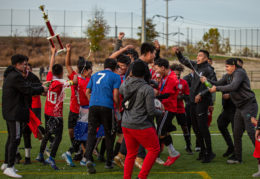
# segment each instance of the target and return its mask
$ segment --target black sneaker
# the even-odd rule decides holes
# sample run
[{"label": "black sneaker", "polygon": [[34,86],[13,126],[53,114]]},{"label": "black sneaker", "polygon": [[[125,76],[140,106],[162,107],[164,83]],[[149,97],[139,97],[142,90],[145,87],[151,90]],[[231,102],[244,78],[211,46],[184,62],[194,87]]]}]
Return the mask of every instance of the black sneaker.
[{"label": "black sneaker", "polygon": [[202,163],[210,163],[216,156],[216,154],[212,152],[210,154],[206,154],[204,160],[203,158]]},{"label": "black sneaker", "polygon": [[105,156],[99,155],[98,156],[98,160],[101,162],[105,162],[106,161],[104,157]]},{"label": "black sneaker", "polygon": [[15,164],[20,164],[20,159],[21,161],[22,157],[20,153],[17,153],[15,157]]},{"label": "black sneaker", "polygon": [[205,156],[204,153],[200,152],[198,158],[195,160],[203,160]]},{"label": "black sneaker", "polygon": [[223,157],[227,157],[234,153],[234,148],[228,147],[227,151],[223,154]]},{"label": "black sneaker", "polygon": [[114,167],[113,163],[111,162],[106,162],[105,168],[108,169],[113,169]]},{"label": "black sneaker", "polygon": [[24,165],[27,165],[32,164],[31,161],[31,159],[26,157],[25,158]]},{"label": "black sneaker", "polygon": [[242,163],[242,160],[238,159],[237,158],[234,154],[232,156],[228,158],[227,163],[230,164],[238,164]]},{"label": "black sneaker", "polygon": [[186,151],[189,155],[193,155],[193,153],[191,147],[186,147],[185,151],[186,149]]},{"label": "black sneaker", "polygon": [[81,161],[82,157],[83,159],[83,154],[81,153],[77,153],[79,154],[75,154],[73,158],[74,161]]},{"label": "black sneaker", "polygon": [[91,161],[87,161],[86,166],[87,166],[87,170],[89,174],[95,174],[96,172],[96,170],[92,162]]}]

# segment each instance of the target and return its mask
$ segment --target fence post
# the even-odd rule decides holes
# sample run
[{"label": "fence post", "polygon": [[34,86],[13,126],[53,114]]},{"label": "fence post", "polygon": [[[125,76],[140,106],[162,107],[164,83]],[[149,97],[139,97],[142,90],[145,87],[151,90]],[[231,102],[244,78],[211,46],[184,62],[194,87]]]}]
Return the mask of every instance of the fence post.
[{"label": "fence post", "polygon": [[[247,39],[248,41],[247,37],[247,33],[248,33],[247,29],[245,29],[246,31],[246,36],[245,34],[246,40],[246,48],[248,48],[248,42]],[[248,50],[246,50],[246,56],[248,56]]]},{"label": "fence post", "polygon": [[180,27],[178,27],[178,46],[180,46]]},{"label": "fence post", "polygon": [[13,9],[11,9],[11,38],[13,35]]},{"label": "fence post", "polygon": [[83,29],[83,11],[81,9],[81,40],[82,38],[83,32],[82,27]]},{"label": "fence post", "polygon": [[133,12],[131,12],[131,38],[133,38]]},{"label": "fence post", "polygon": [[29,34],[30,32],[30,24],[31,24],[30,20],[31,22],[30,17],[30,10],[29,8],[28,14],[29,20],[28,18],[29,22]]},{"label": "fence post", "polygon": [[115,21],[115,38],[117,38],[117,21],[116,23],[117,19],[117,15],[115,11],[114,15]]},{"label": "fence post", "polygon": [[258,42],[259,38],[259,35],[258,37],[259,33],[259,29],[257,29],[257,57],[259,53],[258,52],[259,49],[258,48],[259,43],[258,45],[259,40]]},{"label": "fence post", "polygon": [[66,11],[64,9],[64,39],[66,35],[65,34],[66,32],[65,31],[66,25],[65,27],[66,15]]},{"label": "fence post", "polygon": [[253,29],[251,29],[251,48],[252,56],[254,56],[254,54],[253,51],[254,53],[253,46]]},{"label": "fence post", "polygon": [[242,29],[240,29],[240,53],[238,54],[242,53],[242,39],[241,41],[242,35]]},{"label": "fence post", "polygon": [[237,46],[236,41],[236,29],[234,29],[235,39],[234,38],[235,42],[235,54],[236,52],[236,44]]},{"label": "fence post", "polygon": [[193,44],[193,29],[191,27],[191,42],[190,42],[192,46]]}]

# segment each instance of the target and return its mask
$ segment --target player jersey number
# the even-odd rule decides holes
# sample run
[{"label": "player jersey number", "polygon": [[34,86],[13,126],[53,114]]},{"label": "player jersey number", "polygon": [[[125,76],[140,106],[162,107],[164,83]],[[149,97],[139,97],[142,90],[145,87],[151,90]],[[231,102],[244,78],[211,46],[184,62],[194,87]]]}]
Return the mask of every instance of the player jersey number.
[{"label": "player jersey number", "polygon": [[97,80],[96,84],[100,84],[101,81],[105,76],[107,74],[103,73],[99,73],[97,74],[101,77]]},{"label": "player jersey number", "polygon": [[52,91],[48,91],[47,100],[53,104],[56,104],[57,98],[57,93]]}]

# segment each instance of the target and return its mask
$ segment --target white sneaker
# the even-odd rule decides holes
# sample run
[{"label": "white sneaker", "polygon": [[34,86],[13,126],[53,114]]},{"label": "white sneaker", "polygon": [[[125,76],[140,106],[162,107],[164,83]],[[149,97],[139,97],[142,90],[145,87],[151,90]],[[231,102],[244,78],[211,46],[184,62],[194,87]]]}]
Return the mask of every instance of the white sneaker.
[{"label": "white sneaker", "polygon": [[3,171],[7,168],[8,164],[4,163],[1,165],[1,170]]},{"label": "white sneaker", "polygon": [[17,178],[22,178],[22,176],[17,174],[16,173],[14,169],[15,168],[6,168],[3,173],[4,174],[10,177]]},{"label": "white sneaker", "polygon": [[159,165],[164,165],[165,162],[160,158],[158,158],[160,157],[156,158],[156,163],[161,164]]},{"label": "white sneaker", "polygon": [[200,152],[201,150],[201,148],[199,147],[195,147],[195,152]]}]

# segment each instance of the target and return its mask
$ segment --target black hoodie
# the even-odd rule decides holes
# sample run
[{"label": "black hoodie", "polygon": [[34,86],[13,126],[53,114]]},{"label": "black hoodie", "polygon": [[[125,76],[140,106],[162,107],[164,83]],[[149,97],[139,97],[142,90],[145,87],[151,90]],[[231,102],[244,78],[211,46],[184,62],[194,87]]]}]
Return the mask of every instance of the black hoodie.
[{"label": "black hoodie", "polygon": [[32,87],[28,81],[26,81],[22,75],[22,73],[12,66],[10,66],[5,70],[4,75],[4,79],[2,95],[2,111],[3,117],[5,120],[12,121],[28,122],[29,118],[29,112],[30,100],[27,100],[33,96],[31,95],[40,95],[43,91],[44,93],[44,89],[42,86],[36,87]]}]

